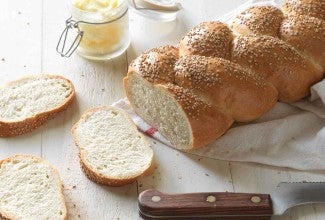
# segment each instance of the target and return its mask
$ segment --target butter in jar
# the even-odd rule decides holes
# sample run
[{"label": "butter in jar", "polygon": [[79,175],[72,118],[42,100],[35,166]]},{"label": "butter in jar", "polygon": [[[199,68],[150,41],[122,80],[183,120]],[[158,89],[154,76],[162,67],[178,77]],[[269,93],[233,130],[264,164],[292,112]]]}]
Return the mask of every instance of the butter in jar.
[{"label": "butter in jar", "polygon": [[128,7],[127,0],[69,0],[69,6],[72,17],[73,20],[77,22],[79,28],[82,33],[82,38],[76,51],[82,56],[89,59],[102,60],[110,59],[121,55],[128,47],[130,43],[129,30]]}]

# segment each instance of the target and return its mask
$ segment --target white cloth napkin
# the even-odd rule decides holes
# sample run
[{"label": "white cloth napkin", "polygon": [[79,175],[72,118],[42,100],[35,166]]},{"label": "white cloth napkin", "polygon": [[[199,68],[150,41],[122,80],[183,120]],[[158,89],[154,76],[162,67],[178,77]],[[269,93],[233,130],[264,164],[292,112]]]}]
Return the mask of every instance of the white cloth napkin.
[{"label": "white cloth napkin", "polygon": [[[277,103],[276,106],[256,121],[245,124],[236,124],[224,135],[213,143],[201,149],[191,152],[195,154],[206,157],[223,160],[253,162],[282,167],[288,167],[301,170],[320,170],[325,169],[325,104],[325,80],[314,85],[311,89],[311,97],[305,99],[291,105],[283,103]],[[123,99],[116,103],[114,105],[127,111],[140,130],[166,145],[172,146],[158,131],[147,124],[134,113],[127,100]],[[266,4],[279,5],[280,0],[276,2],[272,1],[263,1],[253,0],[246,3],[235,10],[218,19],[227,22],[233,15],[246,8],[254,4]]]}]

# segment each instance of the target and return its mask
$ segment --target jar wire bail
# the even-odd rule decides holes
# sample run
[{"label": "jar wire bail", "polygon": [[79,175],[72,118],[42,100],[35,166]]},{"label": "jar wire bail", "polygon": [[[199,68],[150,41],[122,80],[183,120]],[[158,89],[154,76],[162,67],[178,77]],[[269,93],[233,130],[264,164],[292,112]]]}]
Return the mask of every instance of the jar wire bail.
[{"label": "jar wire bail", "polygon": [[[81,21],[78,21],[72,20],[72,16],[66,20],[66,26],[64,30],[61,34],[57,45],[56,47],[56,51],[63,57],[69,57],[72,55],[79,45],[82,39],[83,35],[83,31],[81,31],[78,24]],[[77,34],[71,45],[66,52],[65,50],[67,39],[70,29],[75,29],[77,30]]]}]

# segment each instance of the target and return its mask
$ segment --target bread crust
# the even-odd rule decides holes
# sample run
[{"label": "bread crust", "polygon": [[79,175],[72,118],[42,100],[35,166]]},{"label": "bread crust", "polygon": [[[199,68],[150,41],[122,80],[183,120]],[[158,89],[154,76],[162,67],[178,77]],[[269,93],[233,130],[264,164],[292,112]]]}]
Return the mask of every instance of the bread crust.
[{"label": "bread crust", "polygon": [[259,117],[270,109],[276,104],[278,97],[278,93],[274,86],[257,75],[247,71],[237,64],[221,58],[207,57],[199,56],[184,56],[175,64],[176,76],[176,83],[182,87],[192,89],[196,94],[200,94],[202,98],[210,100],[221,112],[230,116],[237,122],[246,122],[254,120]]},{"label": "bread crust", "polygon": [[[59,177],[60,193],[61,200],[61,204],[64,204],[63,208],[64,208],[62,217],[63,220],[67,220],[68,218],[67,214],[67,210],[64,197],[63,188],[63,184],[59,174],[58,170],[48,162],[47,161],[43,159],[32,155],[22,154],[17,154],[4,159],[0,161],[0,169],[3,164],[6,163],[10,162],[14,160],[21,160],[19,159],[28,157],[32,159],[37,162],[44,163],[50,167],[55,174]],[[16,219],[15,216],[12,216],[2,210],[1,211],[1,206],[0,208],[0,219],[7,220],[14,220]]]},{"label": "bread crust", "polygon": [[70,80],[62,76],[57,75],[45,74],[35,75],[27,76],[23,78],[13,81],[3,85],[2,87],[5,87],[20,81],[31,78],[36,77],[44,77],[62,79],[66,80],[70,86],[72,91],[65,101],[62,105],[48,111],[42,112],[33,116],[20,121],[5,121],[0,119],[0,137],[9,137],[21,135],[29,132],[39,127],[49,120],[54,117],[60,112],[66,110],[71,103],[75,97],[75,91],[74,86]]},{"label": "bread crust", "polygon": [[179,57],[179,53],[178,48],[171,46],[160,46],[162,47],[154,48],[143,53],[138,57],[131,63],[129,68],[139,73],[143,77],[147,80],[152,83],[165,83],[174,81],[174,65],[176,61],[177,61]]},{"label": "bread crust", "polygon": [[[151,158],[151,163],[144,169],[136,175],[125,178],[115,178],[111,176],[102,174],[93,169],[91,165],[89,164],[85,158],[85,154],[84,150],[82,150],[80,142],[77,137],[76,130],[80,124],[86,119],[94,112],[101,110],[116,110],[118,109],[114,107],[108,106],[101,106],[90,109],[83,113],[83,114],[77,123],[72,127],[71,132],[76,146],[78,147],[79,151],[80,166],[87,178],[94,182],[105,185],[110,186],[115,186],[113,187],[121,186],[132,183],[138,178],[146,173],[150,168],[153,162],[153,158]],[[121,113],[125,115],[125,116],[129,122],[129,126],[133,126],[136,130],[137,128],[133,122],[127,114],[121,110],[118,110]],[[145,138],[139,131],[139,135],[145,140]],[[149,144],[146,146],[150,148]]]},{"label": "bread crust", "polygon": [[[321,11],[321,6],[314,7],[318,5],[325,4],[314,0],[312,1],[288,1],[284,4],[285,16],[279,8],[272,6],[254,6],[247,9],[242,12],[234,18],[230,27],[233,31],[240,35],[247,35],[252,34],[267,35],[279,38],[292,46],[300,52],[306,55],[307,59],[309,59],[325,68],[325,20],[323,20],[317,16],[315,17],[309,15],[308,13],[313,13]],[[312,8],[313,12],[308,9]]]},{"label": "bread crust", "polygon": [[285,0],[282,9],[285,14],[296,14],[306,16],[314,17],[320,19],[325,20],[325,1],[323,0]]},{"label": "bread crust", "polygon": [[289,16],[282,22],[280,30],[280,38],[306,55],[310,59],[321,66],[325,70],[325,21],[314,17],[310,17],[301,15],[294,15]]},{"label": "bread crust", "polygon": [[109,186],[117,187],[133,183],[139,176],[131,177],[127,179],[115,179],[111,177],[107,177],[96,172],[92,170],[91,166],[88,164],[86,162],[83,158],[83,156],[79,153],[80,162],[80,166],[87,178],[96,183]]},{"label": "bread crust", "polygon": [[246,10],[245,10],[235,17],[230,26],[233,31],[240,35],[255,34],[267,35],[277,37],[279,33],[279,29],[284,16],[282,12],[279,8],[272,6],[253,6]]},{"label": "bread crust", "polygon": [[233,35],[232,32],[227,25],[221,22],[217,21],[213,21],[209,22],[204,22],[195,27],[186,35],[181,39],[179,46],[179,50],[180,56],[189,55],[197,55],[219,57],[226,59],[230,59],[230,46],[233,39]]},{"label": "bread crust", "polygon": [[279,93],[279,100],[285,102],[295,102],[306,96],[310,93],[310,87],[323,78],[323,72],[321,68],[307,59],[294,48],[280,39],[264,35],[247,35],[245,36],[239,36],[235,39],[233,48],[232,49],[232,60],[244,67],[251,70],[273,84]]}]

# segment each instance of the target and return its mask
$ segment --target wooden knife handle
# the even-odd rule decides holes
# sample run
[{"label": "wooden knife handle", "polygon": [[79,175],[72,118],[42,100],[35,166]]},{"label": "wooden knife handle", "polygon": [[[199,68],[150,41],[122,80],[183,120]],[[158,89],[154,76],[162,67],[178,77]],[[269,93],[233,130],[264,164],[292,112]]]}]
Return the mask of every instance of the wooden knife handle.
[{"label": "wooden knife handle", "polygon": [[177,194],[165,194],[155,190],[146,190],[139,195],[138,204],[139,202],[139,213],[142,218],[147,219],[178,219],[182,218],[187,219],[202,219],[202,218],[234,220],[263,220],[270,219],[273,213],[270,195],[266,194],[233,193],[217,193],[213,192],[209,193],[199,193]]}]

